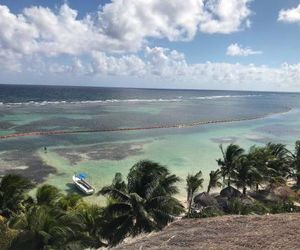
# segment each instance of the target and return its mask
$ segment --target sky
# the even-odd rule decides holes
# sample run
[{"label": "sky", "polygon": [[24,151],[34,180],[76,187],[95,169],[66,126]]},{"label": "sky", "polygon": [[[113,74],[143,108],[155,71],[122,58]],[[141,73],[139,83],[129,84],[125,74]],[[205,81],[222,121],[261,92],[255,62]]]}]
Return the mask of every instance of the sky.
[{"label": "sky", "polygon": [[205,89],[284,91],[300,91],[300,0],[291,0],[140,0],[71,0],[67,1],[55,0],[24,0],[20,1],[0,0],[0,84],[42,84],[121,87]]}]

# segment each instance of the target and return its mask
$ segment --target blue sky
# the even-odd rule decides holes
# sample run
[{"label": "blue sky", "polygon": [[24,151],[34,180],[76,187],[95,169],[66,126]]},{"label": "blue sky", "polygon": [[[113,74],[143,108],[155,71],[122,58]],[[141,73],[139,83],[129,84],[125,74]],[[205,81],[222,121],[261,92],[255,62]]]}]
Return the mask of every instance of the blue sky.
[{"label": "blue sky", "polygon": [[300,1],[292,0],[188,0],[184,1],[174,0],[121,0],[107,1],[85,0],[55,1],[41,1],[24,0],[20,1],[0,0],[0,83],[17,84],[51,84],[167,88],[227,89],[293,91],[300,91]]}]

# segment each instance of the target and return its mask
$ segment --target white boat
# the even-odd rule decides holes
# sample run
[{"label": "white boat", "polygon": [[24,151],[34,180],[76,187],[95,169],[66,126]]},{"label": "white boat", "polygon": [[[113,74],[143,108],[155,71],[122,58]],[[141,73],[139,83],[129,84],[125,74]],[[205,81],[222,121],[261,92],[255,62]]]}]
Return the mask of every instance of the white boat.
[{"label": "white boat", "polygon": [[86,179],[86,175],[82,173],[76,174],[76,172],[73,176],[73,181],[75,185],[79,190],[88,195],[94,194],[95,190],[92,186],[92,185],[88,183]]}]

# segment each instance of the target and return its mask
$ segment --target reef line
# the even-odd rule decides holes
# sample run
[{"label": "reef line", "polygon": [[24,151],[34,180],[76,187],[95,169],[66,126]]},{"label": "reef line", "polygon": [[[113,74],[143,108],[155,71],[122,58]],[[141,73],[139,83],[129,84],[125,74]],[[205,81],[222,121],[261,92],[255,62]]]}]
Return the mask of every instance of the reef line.
[{"label": "reef line", "polygon": [[62,135],[67,134],[89,133],[110,132],[130,131],[147,130],[157,129],[178,128],[183,128],[192,127],[210,124],[225,123],[237,122],[255,120],[267,117],[272,115],[279,114],[283,114],[291,111],[293,109],[288,107],[286,111],[276,112],[266,114],[258,116],[243,118],[232,119],[228,119],[209,121],[198,121],[190,123],[182,124],[161,125],[144,127],[121,128],[109,129],[99,129],[77,130],[64,130],[42,131],[37,131],[33,132],[19,133],[4,135],[0,136],[0,139],[6,139],[19,137],[40,136]]}]

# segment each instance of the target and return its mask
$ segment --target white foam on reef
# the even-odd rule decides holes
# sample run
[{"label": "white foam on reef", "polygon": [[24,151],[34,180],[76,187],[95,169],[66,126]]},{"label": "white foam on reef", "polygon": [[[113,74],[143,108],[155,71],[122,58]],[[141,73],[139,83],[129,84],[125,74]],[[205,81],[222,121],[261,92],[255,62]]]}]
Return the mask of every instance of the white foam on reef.
[{"label": "white foam on reef", "polygon": [[[179,98],[165,99],[161,98],[155,99],[117,99],[97,100],[75,101],[64,101],[66,100],[58,101],[44,101],[38,102],[34,101],[22,102],[10,103],[6,103],[0,102],[0,105],[11,106],[20,106],[37,105],[42,106],[49,105],[70,104],[94,104],[101,103],[99,104],[120,103],[145,103],[166,102],[181,102],[185,100],[182,96],[177,97]],[[214,99],[231,98],[239,98],[250,97],[261,96],[259,95],[225,95],[221,96],[205,96],[191,97],[186,100],[210,100]]]},{"label": "white foam on reef", "polygon": [[87,104],[104,103],[102,104],[109,103],[125,103],[150,102],[179,102],[183,100],[179,98],[175,98],[173,99],[123,99],[125,100],[117,99],[100,100],[86,101],[46,101],[38,102],[32,101],[20,103],[2,103],[1,101],[0,105],[11,106],[16,106],[25,105],[23,106],[32,105],[38,105],[42,106],[47,105],[66,104]]},{"label": "white foam on reef", "polygon": [[192,97],[189,99],[204,100],[218,99],[227,98],[240,98],[253,97],[262,96],[260,95],[224,95],[220,96],[204,96],[196,97]]}]

